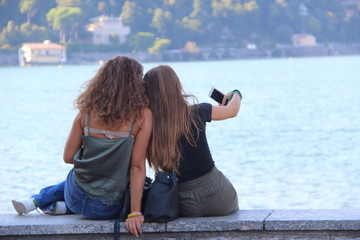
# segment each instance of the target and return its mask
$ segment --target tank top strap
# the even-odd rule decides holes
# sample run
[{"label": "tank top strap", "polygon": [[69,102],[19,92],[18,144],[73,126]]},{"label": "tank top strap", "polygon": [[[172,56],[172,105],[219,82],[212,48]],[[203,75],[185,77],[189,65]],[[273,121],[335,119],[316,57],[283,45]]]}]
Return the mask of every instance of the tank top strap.
[{"label": "tank top strap", "polygon": [[132,135],[132,131],[134,127],[135,123],[135,121],[133,120],[130,126],[129,131],[129,137],[133,136]]},{"label": "tank top strap", "polygon": [[86,114],[85,124],[87,128],[87,133],[85,130],[85,136],[91,135],[90,134],[90,113],[87,109]]}]

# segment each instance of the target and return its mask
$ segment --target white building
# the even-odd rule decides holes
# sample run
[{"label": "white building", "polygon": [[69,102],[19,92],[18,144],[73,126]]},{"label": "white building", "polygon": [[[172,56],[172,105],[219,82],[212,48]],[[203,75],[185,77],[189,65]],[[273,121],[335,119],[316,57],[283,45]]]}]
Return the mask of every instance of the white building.
[{"label": "white building", "polygon": [[122,43],[126,41],[126,37],[130,34],[130,27],[128,26],[123,25],[122,19],[120,17],[116,18],[115,17],[102,15],[102,16],[97,17],[90,19],[92,23],[87,26],[87,30],[93,33],[93,43],[96,44],[110,44],[111,42],[110,40],[112,36],[114,36],[118,37],[118,43]]},{"label": "white building", "polygon": [[50,42],[51,41],[47,40],[42,43],[23,43],[21,47],[20,47],[18,51],[19,61],[20,66],[28,65],[33,64],[59,64],[66,63],[66,50],[64,46]]}]

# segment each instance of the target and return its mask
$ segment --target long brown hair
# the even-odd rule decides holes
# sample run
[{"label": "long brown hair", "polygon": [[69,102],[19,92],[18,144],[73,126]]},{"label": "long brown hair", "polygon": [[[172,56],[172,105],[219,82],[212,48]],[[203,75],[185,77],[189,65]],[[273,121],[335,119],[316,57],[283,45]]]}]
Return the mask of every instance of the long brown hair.
[{"label": "long brown hair", "polygon": [[143,68],[141,64],[135,60],[124,56],[119,56],[109,60],[99,69],[97,73],[87,84],[85,91],[81,93],[75,101],[74,104],[78,109],[88,111],[94,110],[96,119],[110,128],[124,124],[129,121],[138,119],[141,115],[141,111],[147,104],[147,100],[144,94],[144,87],[142,82]]},{"label": "long brown hair", "polygon": [[181,155],[180,149],[178,143],[180,137],[184,137],[190,144],[195,145],[195,138],[192,133],[191,126],[194,125],[197,129],[193,116],[193,110],[187,100],[192,95],[185,95],[179,79],[174,70],[170,66],[162,65],[151,69],[144,75],[145,93],[149,100],[149,107],[153,114],[153,130],[150,142],[148,158],[149,164],[157,172],[160,170],[168,171],[173,170],[178,171]]}]

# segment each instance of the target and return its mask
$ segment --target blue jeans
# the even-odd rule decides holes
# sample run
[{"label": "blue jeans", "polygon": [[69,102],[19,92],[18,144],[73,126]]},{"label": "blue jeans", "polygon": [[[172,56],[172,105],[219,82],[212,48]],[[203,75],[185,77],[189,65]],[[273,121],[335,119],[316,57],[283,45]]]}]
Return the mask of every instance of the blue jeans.
[{"label": "blue jeans", "polygon": [[56,185],[43,188],[40,193],[32,196],[36,201],[40,209],[44,211],[54,209],[57,201],[65,201],[68,213],[74,213],[86,215],[85,216],[90,219],[97,219],[101,220],[110,219],[115,219],[119,217],[121,209],[120,204],[112,205],[108,205],[97,199],[93,199],[86,195],[86,193],[75,183],[73,174],[73,170],[71,170],[68,175],[66,181],[60,183]]}]

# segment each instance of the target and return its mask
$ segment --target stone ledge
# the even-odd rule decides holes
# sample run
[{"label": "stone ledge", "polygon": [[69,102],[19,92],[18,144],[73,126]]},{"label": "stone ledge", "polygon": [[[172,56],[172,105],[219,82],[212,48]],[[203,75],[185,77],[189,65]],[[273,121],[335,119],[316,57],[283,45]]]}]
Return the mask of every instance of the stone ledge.
[{"label": "stone ledge", "polygon": [[349,209],[345,210],[274,210],[270,216],[266,219],[265,226],[265,230],[276,231],[292,231],[305,230],[309,231],[313,230],[318,231],[322,231],[326,230],[331,231],[340,231],[344,230],[349,231],[351,230],[358,231],[360,230],[360,209]]},{"label": "stone ledge", "polygon": [[[330,239],[329,236],[336,235],[346,236],[339,239],[354,239],[354,237],[360,237],[360,209],[353,210],[240,210],[228,216],[220,217],[188,218],[180,218],[172,222],[166,224],[154,223],[146,223],[142,225],[143,233],[142,238],[147,239],[156,238],[161,236],[166,238],[177,239],[180,235],[182,239],[191,239],[199,237],[206,239],[218,238],[220,236],[224,239],[234,239],[234,236],[238,236],[246,234],[253,236],[269,236],[274,237],[289,234],[292,236],[298,234],[315,234],[317,236],[327,236],[323,239]],[[0,215],[0,238],[13,239],[29,239],[33,236],[40,240],[40,236],[47,236],[52,239],[59,239],[63,238],[74,239],[80,239],[83,237],[94,239],[110,239],[113,232],[114,220],[90,220],[86,219],[80,215],[65,215],[57,216],[34,214],[19,216],[15,214]],[[127,233],[124,223],[121,223],[121,233]],[[132,237],[127,234],[123,234],[121,239],[128,239]]]}]

